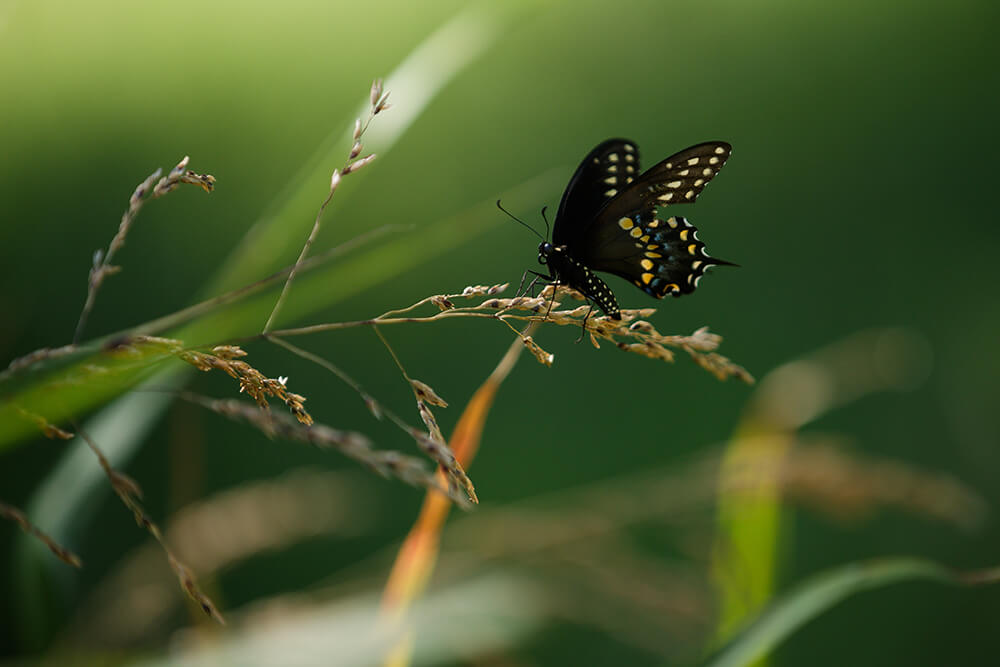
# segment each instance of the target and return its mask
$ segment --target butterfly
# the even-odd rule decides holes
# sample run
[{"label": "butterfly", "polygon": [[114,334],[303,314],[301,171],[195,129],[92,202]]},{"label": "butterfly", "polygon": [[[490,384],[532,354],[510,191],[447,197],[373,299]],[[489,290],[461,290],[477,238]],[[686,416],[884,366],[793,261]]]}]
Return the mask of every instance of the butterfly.
[{"label": "butterfly", "polygon": [[659,217],[658,208],[695,201],[704,188],[721,170],[731,153],[731,144],[716,141],[698,144],[672,155],[644,172],[640,171],[639,151],[635,143],[625,139],[610,139],[601,143],[584,158],[565,190],[553,226],[551,242],[543,240],[538,249],[538,261],[549,269],[550,276],[532,272],[539,278],[576,289],[612,319],[621,320],[620,308],[611,289],[594,271],[615,274],[631,282],[651,296],[662,298],[669,294],[675,297],[693,292],[708,266],[735,264],[709,256],[694,227],[682,216]]}]

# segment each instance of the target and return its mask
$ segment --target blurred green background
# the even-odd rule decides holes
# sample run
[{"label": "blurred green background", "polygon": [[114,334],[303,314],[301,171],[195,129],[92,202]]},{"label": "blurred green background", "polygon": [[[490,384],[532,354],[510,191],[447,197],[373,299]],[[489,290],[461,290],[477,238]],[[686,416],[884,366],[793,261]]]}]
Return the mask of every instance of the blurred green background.
[{"label": "blurred green background", "polygon": [[[365,145],[380,158],[344,182],[327,213],[316,252],[388,223],[404,226],[296,285],[282,325],[359,319],[472,284],[515,283],[535,263],[537,239],[491,207],[496,199],[532,223],[542,205],[555,207],[578,160],[605,137],[637,140],[647,166],[693,143],[721,138],[734,144],[733,158],[695,206],[676,210],[694,222],[712,253],[742,266],[712,273],[693,296],[657,303],[617,278],[608,280],[624,307],[659,307],[651,321],[663,332],[688,333],[706,324],[725,338],[721,351],[758,376],[858,332],[892,326],[908,340],[905,391],[876,392],[823,415],[808,428],[845,440],[843,452],[956,481],[985,502],[986,516],[965,531],[901,504],[845,514],[787,500],[775,539],[774,586],[778,593],[829,567],[886,554],[922,556],[965,570],[994,565],[998,559],[996,470],[1000,469],[995,256],[1000,248],[992,160],[1000,145],[996,3],[984,2],[724,2],[141,3],[0,2],[0,361],[69,342],[84,299],[92,252],[108,245],[134,186],[155,169],[191,155],[191,168],[219,178],[211,197],[189,187],[146,205],[116,262],[125,269],[104,284],[88,326],[88,337],[119,331],[258,278],[295,260],[373,78],[386,75],[392,109],[376,119]],[[427,664],[695,664],[719,634],[720,599],[739,599],[746,581],[712,582],[711,545],[719,539],[712,500],[660,514],[650,487],[670,490],[694,459],[719,453],[744,417],[755,388],[717,381],[683,357],[673,365],[575,342],[578,332],[548,326],[535,336],[557,361],[547,369],[525,355],[500,392],[471,473],[483,505],[448,530],[433,590],[480,577],[512,577],[469,590],[436,626],[443,646]],[[169,530],[236,633],[381,590],[397,546],[416,516],[423,494],[398,482],[382,480],[336,454],[276,441],[190,405],[174,403],[151,419],[118,464],[144,487],[148,512]],[[104,483],[66,500],[57,537],[82,556],[86,568],[76,573],[24,540],[14,524],[0,523],[0,657],[147,658],[192,642],[187,628],[204,624],[187,608],[164,560]],[[911,582],[854,597],[801,629],[772,656],[775,665],[989,664],[996,659],[1000,590]],[[445,434],[512,340],[507,327],[481,319],[384,330],[411,375],[428,383],[452,405],[436,412]],[[404,433],[372,419],[355,393],[326,372],[274,346],[248,344],[253,365],[305,395],[317,421],[369,434],[383,448],[417,453]],[[419,425],[409,389],[371,331],[352,329],[294,341],[337,364],[397,412]],[[74,443],[21,439],[0,451],[0,499],[26,509],[62,499],[44,484]],[[250,315],[215,314],[190,343],[254,334],[265,320],[273,292]],[[455,635],[479,636],[460,620],[493,609],[491,639],[465,647]],[[190,388],[216,397],[235,395],[228,377],[188,376]],[[557,548],[512,547],[580,524],[589,526]],[[255,222],[267,228],[268,243],[242,244]],[[526,520],[545,507],[548,525]],[[500,526],[507,549],[491,550]],[[886,470],[866,467],[868,485]]]}]

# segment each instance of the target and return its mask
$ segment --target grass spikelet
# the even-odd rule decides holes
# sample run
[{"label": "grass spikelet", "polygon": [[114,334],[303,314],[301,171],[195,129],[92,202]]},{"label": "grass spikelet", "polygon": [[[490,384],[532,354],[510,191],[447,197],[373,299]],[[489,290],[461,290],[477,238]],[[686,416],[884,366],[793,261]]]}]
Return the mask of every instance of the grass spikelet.
[{"label": "grass spikelet", "polygon": [[540,363],[546,366],[551,366],[554,361],[554,354],[548,353],[535,342],[532,336],[521,336],[521,340],[524,345],[534,356]]},{"label": "grass spikelet", "polygon": [[313,419],[304,406],[305,396],[287,391],[287,377],[269,378],[249,364],[239,359],[248,355],[241,347],[231,345],[214,346],[211,354],[190,350],[181,351],[176,354],[179,358],[202,371],[220,370],[238,380],[241,393],[246,393],[255,400],[260,409],[265,411],[269,409],[268,397],[272,397],[282,401],[299,422],[307,426],[313,424]]},{"label": "grass spikelet", "polygon": [[430,386],[418,380],[411,378],[409,381],[416,395],[417,399],[436,406],[445,408],[448,407],[448,403],[438,395]]},{"label": "grass spikelet", "polygon": [[362,123],[360,118],[355,120],[352,147],[342,168],[333,171],[327,196],[321,205],[316,215],[313,226],[305,242],[295,263],[289,272],[281,292],[263,328],[264,335],[270,332],[277,316],[289,292],[296,275],[305,261],[320,229],[324,212],[334,196],[343,177],[368,165],[376,158],[375,154],[359,157],[363,147],[362,140],[363,136],[374,117],[390,107],[387,103],[388,91],[383,92],[382,79],[375,79],[371,87],[370,96],[371,107],[366,121]]},{"label": "grass spikelet", "polygon": [[[120,271],[121,267],[111,265],[112,257],[124,245],[126,237],[145,201],[161,197],[173,190],[181,184],[197,185],[209,193],[214,189],[215,178],[207,174],[198,174],[186,169],[190,157],[185,156],[170,172],[166,177],[160,178],[161,171],[159,168],[137,186],[130,198],[128,208],[122,216],[118,230],[109,245],[107,251],[98,249],[93,256],[93,265],[89,273],[87,297],[77,324],[73,339],[74,344],[79,341],[96,299],[97,293],[106,278]],[[159,179],[155,186],[152,184]]]},{"label": "grass spikelet", "polygon": [[142,493],[140,486],[131,478],[115,470],[94,441],[78,426],[77,431],[94,453],[110,482],[113,489],[127,508],[132,512],[137,524],[147,530],[159,543],[167,556],[168,562],[183,590],[202,610],[205,614],[224,625],[225,620],[210,598],[201,591],[194,576],[188,567],[178,559],[171,549],[158,525],[149,517],[141,503]]},{"label": "grass spikelet", "polygon": [[19,525],[23,531],[41,541],[60,560],[67,564],[77,568],[82,568],[82,561],[75,553],[59,544],[48,535],[33,524],[20,509],[0,501],[0,517],[13,521]]},{"label": "grass spikelet", "polygon": [[426,434],[409,428],[419,447],[439,465],[448,474],[449,486],[452,490],[458,488],[463,489],[472,503],[478,503],[478,498],[472,482],[452,452],[444,438],[436,419],[427,403],[447,407],[447,403],[442,399],[425,383],[412,379],[407,373],[400,360],[381,332],[375,326],[374,331],[389,352],[404,378],[410,385],[415,397],[418,413],[428,430]]}]

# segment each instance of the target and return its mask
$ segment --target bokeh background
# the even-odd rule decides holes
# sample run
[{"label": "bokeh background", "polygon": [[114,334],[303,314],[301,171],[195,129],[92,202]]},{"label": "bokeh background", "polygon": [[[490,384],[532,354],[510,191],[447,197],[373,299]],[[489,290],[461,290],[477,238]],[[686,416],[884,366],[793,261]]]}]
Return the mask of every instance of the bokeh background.
[{"label": "bokeh background", "polygon": [[[721,351],[761,378],[785,368],[757,387],[719,382],[683,357],[672,365],[575,341],[576,331],[546,326],[535,337],[556,359],[549,369],[525,355],[499,393],[471,473],[483,504],[453,519],[415,636],[424,665],[694,664],[725,639],[743,601],[750,608],[831,567],[882,556],[919,555],[965,571],[997,564],[1000,453],[996,177],[1000,108],[995,2],[632,2],[124,3],[0,2],[0,360],[69,342],[82,304],[93,250],[107,246],[134,186],[151,172],[190,154],[192,168],[219,178],[213,195],[187,187],[145,207],[96,303],[87,338],[122,330],[259,278],[295,260],[375,76],[386,76],[392,108],[374,122],[365,144],[379,159],[344,181],[327,213],[317,252],[389,223],[399,227],[297,283],[280,323],[290,325],[363,318],[471,284],[515,283],[535,262],[537,239],[494,209],[495,199],[534,224],[543,205],[554,207],[579,159],[607,136],[636,139],[647,165],[696,142],[721,138],[735,145],[731,162],[686,214],[714,254],[742,265],[707,276],[694,296],[657,303],[617,278],[609,279],[624,307],[659,307],[651,321],[663,332],[688,333],[706,324],[725,338]],[[362,665],[350,648],[371,630],[370,611],[423,497],[419,490],[377,477],[339,455],[275,440],[198,408],[142,394],[137,405],[101,401],[118,421],[103,425],[117,465],[143,485],[147,506],[231,622],[220,632],[188,605],[150,535],[135,526],[81,443],[9,437],[0,453],[0,499],[20,507],[84,559],[85,568],[73,572],[6,522],[0,526],[0,656],[6,659],[155,660],[209,644],[249,650],[233,664],[291,660],[287,646],[320,647],[293,657]],[[905,582],[851,598],[808,623],[772,654],[775,665],[990,664],[997,654],[1000,590]],[[513,339],[506,326],[481,319],[385,329],[406,368],[451,403],[436,414],[446,433]],[[716,498],[712,465],[767,403],[793,402],[809,435],[781,450],[828,453],[805,459],[797,494],[776,492],[760,513],[740,519],[738,499]],[[248,344],[255,367],[289,380],[320,422],[369,434],[381,447],[417,453],[410,438],[370,416],[354,391],[323,370],[272,346]],[[419,425],[408,386],[369,330],[348,330],[295,340],[344,369],[387,405]],[[240,309],[217,311],[186,333],[194,344],[258,332],[275,292]],[[177,380],[206,395],[234,396],[228,377],[185,375]],[[821,363],[786,365],[832,345]],[[726,542],[744,544],[754,555],[726,554]]]}]

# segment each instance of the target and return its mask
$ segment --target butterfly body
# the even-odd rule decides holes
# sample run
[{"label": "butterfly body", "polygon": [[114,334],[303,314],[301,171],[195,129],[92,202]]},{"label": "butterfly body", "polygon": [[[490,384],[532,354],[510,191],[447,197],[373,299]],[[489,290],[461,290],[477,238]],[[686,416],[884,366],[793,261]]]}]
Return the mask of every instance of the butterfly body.
[{"label": "butterfly body", "polygon": [[592,272],[603,271],[625,278],[650,295],[658,298],[692,293],[708,266],[732,263],[710,257],[692,225],[680,215],[660,219],[657,209],[676,204],[694,202],[706,184],[718,173],[731,152],[731,146],[724,142],[708,142],[685,149],[641,173],[638,147],[628,139],[611,139],[600,144],[585,157],[565,190],[554,224],[552,243],[544,242],[539,246],[539,261],[550,269],[551,279],[576,289],[614,319],[621,319],[617,302],[609,287]]},{"label": "butterfly body", "polygon": [[560,284],[569,285],[581,293],[592,302],[597,304],[605,314],[613,319],[621,320],[620,310],[615,297],[609,286],[586,266],[568,253],[565,246],[554,246],[548,242],[543,242],[539,247],[539,261],[547,266],[551,274],[549,278]]}]

